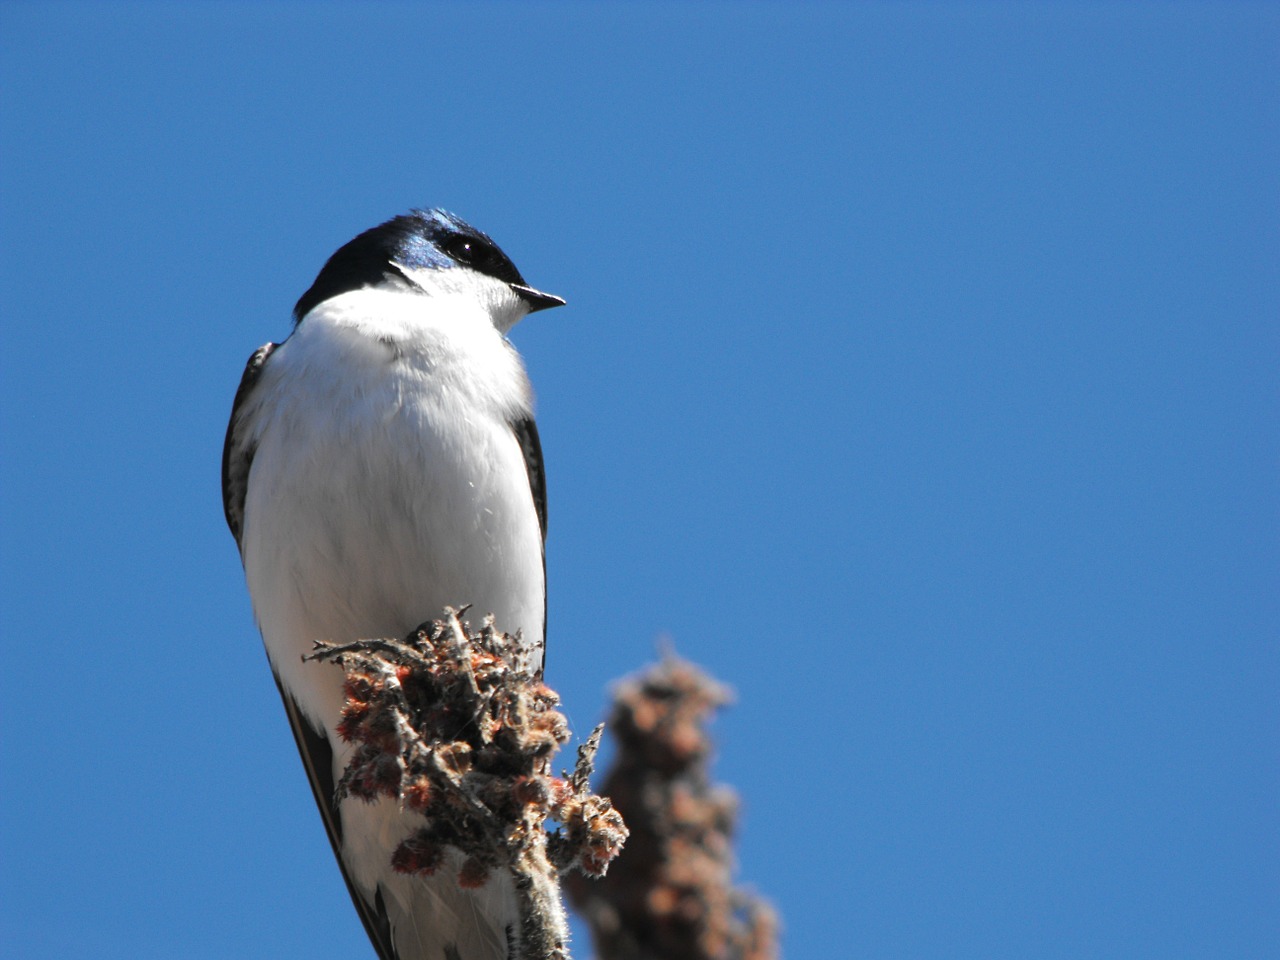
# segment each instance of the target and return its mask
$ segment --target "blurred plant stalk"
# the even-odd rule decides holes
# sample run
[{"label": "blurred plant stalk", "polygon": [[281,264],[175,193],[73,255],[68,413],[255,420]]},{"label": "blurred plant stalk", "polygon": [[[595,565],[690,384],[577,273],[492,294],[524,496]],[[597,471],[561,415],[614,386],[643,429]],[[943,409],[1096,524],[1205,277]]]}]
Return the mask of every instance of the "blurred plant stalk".
[{"label": "blurred plant stalk", "polygon": [[618,685],[607,726],[617,743],[617,756],[603,786],[631,828],[626,853],[600,882],[587,883],[577,876],[565,878],[570,899],[591,927],[597,960],[777,960],[777,919],[771,907],[759,898],[733,887],[731,838],[737,817],[737,797],[731,789],[713,784],[708,770],[714,747],[706,729],[713,712],[731,701],[731,692],[690,663],[668,653],[660,663]]}]

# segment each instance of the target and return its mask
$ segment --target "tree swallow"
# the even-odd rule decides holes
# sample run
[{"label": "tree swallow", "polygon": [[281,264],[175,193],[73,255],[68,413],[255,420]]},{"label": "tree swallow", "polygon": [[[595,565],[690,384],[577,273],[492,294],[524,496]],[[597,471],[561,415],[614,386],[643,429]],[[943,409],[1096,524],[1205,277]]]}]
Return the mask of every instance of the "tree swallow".
[{"label": "tree swallow", "polygon": [[504,335],[526,314],[565,303],[530,286],[492,239],[455,216],[435,209],[411,211],[363,233],[336,251],[295,306],[293,333],[281,344],[268,343],[251,356],[236,394],[224,446],[222,480],[226,518],[240,550],[256,619],[317,804],[355,906],[381,960],[496,960],[507,957],[516,911],[510,882],[494,873],[480,889],[460,889],[455,862],[428,878],[397,873],[390,867],[393,850],[422,820],[390,800],[335,799],[334,791],[351,749],[335,733],[344,700],[342,671],[333,665],[302,662],[316,641],[404,636],[451,605],[494,614],[497,629],[522,635],[530,669],[541,670],[545,637],[545,570],[546,486],[529,382],[520,357]]}]

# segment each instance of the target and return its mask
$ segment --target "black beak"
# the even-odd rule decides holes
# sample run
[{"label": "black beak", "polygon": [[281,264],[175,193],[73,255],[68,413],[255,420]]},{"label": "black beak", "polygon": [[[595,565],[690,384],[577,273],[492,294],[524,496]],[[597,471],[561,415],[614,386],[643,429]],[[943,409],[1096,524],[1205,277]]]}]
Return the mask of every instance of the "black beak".
[{"label": "black beak", "polygon": [[513,283],[509,285],[516,294],[528,304],[530,313],[563,305],[567,302],[562,298],[555,295],[543,292],[526,285]]}]

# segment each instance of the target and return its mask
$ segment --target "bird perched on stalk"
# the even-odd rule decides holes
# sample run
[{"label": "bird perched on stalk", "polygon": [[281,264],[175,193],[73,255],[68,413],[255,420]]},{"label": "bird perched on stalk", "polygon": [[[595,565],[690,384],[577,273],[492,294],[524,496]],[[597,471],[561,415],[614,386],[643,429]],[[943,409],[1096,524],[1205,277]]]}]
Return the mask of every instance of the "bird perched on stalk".
[{"label": "bird perched on stalk", "polygon": [[329,665],[303,664],[315,642],[403,636],[450,605],[494,614],[498,629],[522,635],[529,669],[541,670],[546,612],[545,570],[546,484],[528,377],[506,333],[528,313],[564,304],[563,299],[532,288],[492,239],[452,214],[436,209],[411,211],[361,234],[336,251],[294,307],[294,330],[284,342],[260,347],[249,360],[235,398],[224,447],[222,481],[226,519],[238,544],[258,625],[317,804],[355,906],[381,960],[499,960],[507,957],[516,916],[510,880],[496,872],[479,888],[460,888],[455,868],[428,877],[396,873],[391,852],[420,822],[393,800],[335,799],[335,787],[352,748],[335,734],[344,700],[342,671]]}]

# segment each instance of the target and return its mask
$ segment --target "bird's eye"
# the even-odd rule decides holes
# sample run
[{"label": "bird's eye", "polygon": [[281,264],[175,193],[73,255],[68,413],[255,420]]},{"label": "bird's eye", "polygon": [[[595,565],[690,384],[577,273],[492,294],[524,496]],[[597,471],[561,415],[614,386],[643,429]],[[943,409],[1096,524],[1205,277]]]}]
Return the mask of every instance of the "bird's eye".
[{"label": "bird's eye", "polygon": [[457,263],[471,268],[479,272],[510,283],[524,283],[517,271],[499,248],[486,238],[472,235],[454,234],[436,239],[440,249]]},{"label": "bird's eye", "polygon": [[446,250],[454,259],[461,263],[473,266],[481,266],[485,261],[487,252],[483,244],[473,239],[456,237],[447,245]]}]

